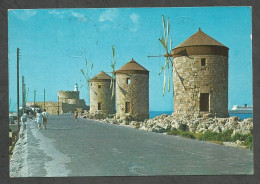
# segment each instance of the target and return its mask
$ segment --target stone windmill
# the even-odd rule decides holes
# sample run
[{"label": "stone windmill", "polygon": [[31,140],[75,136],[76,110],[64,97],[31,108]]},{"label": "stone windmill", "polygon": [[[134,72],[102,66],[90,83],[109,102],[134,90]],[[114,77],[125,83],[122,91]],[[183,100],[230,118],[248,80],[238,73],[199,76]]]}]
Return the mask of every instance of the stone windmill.
[{"label": "stone windmill", "polygon": [[117,118],[128,117],[133,120],[142,121],[149,118],[149,71],[142,66],[133,59],[130,60],[130,61],[116,71],[116,92],[117,114]]},{"label": "stone windmill", "polygon": [[[189,114],[202,115],[206,113],[210,113],[219,117],[228,117],[228,50],[230,49],[214,39],[203,32],[199,29],[197,32],[173,49],[171,54],[174,59],[173,75],[174,89],[175,93],[174,98],[174,113],[179,114]],[[179,76],[181,76],[181,81]]]},{"label": "stone windmill", "polygon": [[90,97],[90,113],[93,114],[102,114],[106,117],[110,114],[114,114],[115,112],[115,98],[116,97],[112,96],[114,88],[110,88],[110,86],[112,78],[107,74],[103,71],[102,71],[89,80],[90,86],[90,93],[89,91]]},{"label": "stone windmill", "polygon": [[[174,114],[179,115],[190,115],[196,117],[205,114],[211,114],[220,117],[228,117],[228,48],[200,30],[183,42],[177,46],[172,51],[171,47],[172,41],[169,42],[169,17],[166,29],[164,17],[162,16],[163,21],[164,35],[160,40],[166,52],[165,57],[165,63],[160,73],[168,68],[168,87],[169,85],[169,63],[171,64],[173,72],[173,81],[174,87],[173,91],[174,97]],[[164,76],[164,92],[166,87],[166,76]],[[167,51],[169,47],[171,51]],[[170,42],[170,47],[167,46]]]}]

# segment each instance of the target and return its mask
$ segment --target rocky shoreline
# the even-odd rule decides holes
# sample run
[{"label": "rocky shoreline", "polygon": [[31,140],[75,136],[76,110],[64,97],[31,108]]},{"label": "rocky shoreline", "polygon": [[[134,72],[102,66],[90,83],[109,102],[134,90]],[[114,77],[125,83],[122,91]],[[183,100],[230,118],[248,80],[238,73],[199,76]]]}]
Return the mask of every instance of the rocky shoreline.
[{"label": "rocky shoreline", "polygon": [[[171,131],[177,130],[178,131],[182,131],[197,134],[203,134],[208,132],[212,132],[219,133],[227,131],[233,131],[231,136],[235,136],[237,134],[243,135],[247,135],[252,134],[253,128],[253,119],[249,118],[242,120],[238,116],[234,116],[227,118],[223,118],[213,117],[209,113],[199,117],[184,116],[174,115],[176,114],[169,115],[163,114],[154,118],[145,120],[143,122],[133,121],[132,122],[131,117],[126,116],[116,120],[116,116],[110,115],[110,117],[104,118],[103,114],[94,114],[84,113],[82,117],[97,120],[102,122],[107,123],[118,125],[126,125],[130,127],[151,132],[162,133],[166,134]],[[244,148],[243,141],[238,140],[234,142],[223,142],[224,145],[233,146]]]}]

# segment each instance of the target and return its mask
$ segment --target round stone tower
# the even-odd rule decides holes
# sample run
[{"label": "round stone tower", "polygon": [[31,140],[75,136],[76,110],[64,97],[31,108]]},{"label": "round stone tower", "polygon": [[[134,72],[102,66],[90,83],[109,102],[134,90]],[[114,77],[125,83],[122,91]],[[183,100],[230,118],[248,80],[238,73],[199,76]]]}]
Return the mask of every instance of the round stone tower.
[{"label": "round stone tower", "polygon": [[149,71],[132,59],[126,64],[116,71],[116,90],[117,112],[117,118],[127,116],[131,116],[133,120],[142,121],[149,118]]},{"label": "round stone tower", "polygon": [[101,112],[108,115],[109,114],[114,114],[115,112],[115,96],[112,96],[112,90],[114,90],[110,88],[110,86],[112,78],[104,72],[102,71],[95,76],[89,80],[90,86],[90,113],[93,114],[99,113]]},{"label": "round stone tower", "polygon": [[58,94],[59,102],[65,103],[69,103],[67,102],[72,100],[71,99],[75,100],[75,103],[76,105],[76,101],[79,100],[79,91],[59,91]]},{"label": "round stone tower", "polygon": [[173,70],[174,96],[174,113],[176,114],[201,115],[210,113],[214,116],[223,117],[228,117],[228,52],[229,48],[207,35],[199,29],[200,30],[173,49],[173,57],[174,61]]}]

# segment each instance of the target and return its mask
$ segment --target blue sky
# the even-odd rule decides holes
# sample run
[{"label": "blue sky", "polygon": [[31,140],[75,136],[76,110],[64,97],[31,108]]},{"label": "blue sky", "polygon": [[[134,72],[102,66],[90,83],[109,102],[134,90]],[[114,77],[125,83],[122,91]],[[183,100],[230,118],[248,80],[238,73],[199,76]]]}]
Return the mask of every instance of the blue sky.
[{"label": "blue sky", "polygon": [[[46,88],[46,101],[57,101],[57,91],[62,90],[73,90],[75,83],[82,85],[86,82],[79,69],[85,68],[85,59],[93,63],[92,77],[102,70],[106,72],[111,72],[112,51],[110,46],[115,45],[116,70],[133,58],[150,71],[150,110],[163,110],[172,111],[173,105],[172,78],[171,82],[171,91],[163,94],[163,75],[158,75],[160,69],[164,62],[164,58],[148,58],[147,55],[160,55],[166,53],[158,40],[163,35],[162,15],[170,18],[170,34],[173,39],[173,47],[175,47],[197,31],[199,27],[207,34],[225,45],[229,48],[229,107],[238,104],[247,104],[252,105],[252,42],[251,7],[204,7],[202,8],[127,8],[105,9],[42,9],[20,10],[9,10],[8,15],[9,92],[10,110],[16,110],[16,48],[20,48],[21,52],[20,69],[20,76],[25,76],[25,83],[29,88],[28,101],[33,101],[33,91],[37,89],[36,101],[43,101],[43,92]],[[86,85],[80,89],[80,97],[86,100],[89,105]]]}]

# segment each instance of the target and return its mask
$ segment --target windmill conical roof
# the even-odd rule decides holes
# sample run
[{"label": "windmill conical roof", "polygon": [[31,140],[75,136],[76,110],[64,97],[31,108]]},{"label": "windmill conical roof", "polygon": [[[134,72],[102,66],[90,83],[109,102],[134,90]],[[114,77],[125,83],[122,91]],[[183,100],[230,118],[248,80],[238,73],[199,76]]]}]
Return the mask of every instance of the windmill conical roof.
[{"label": "windmill conical roof", "polygon": [[199,29],[197,32],[188,38],[183,42],[174,48],[176,48],[192,46],[202,46],[200,45],[207,46],[219,46],[226,47],[226,46],[214,39]]},{"label": "windmill conical roof", "polygon": [[89,81],[104,80],[110,80],[113,78],[107,74],[103,71],[102,71],[99,73],[89,80]]},{"label": "windmill conical roof", "polygon": [[116,73],[125,72],[135,71],[141,73],[149,73],[149,71],[141,65],[138,63],[132,58],[130,61],[117,70]]}]

